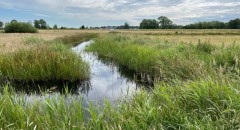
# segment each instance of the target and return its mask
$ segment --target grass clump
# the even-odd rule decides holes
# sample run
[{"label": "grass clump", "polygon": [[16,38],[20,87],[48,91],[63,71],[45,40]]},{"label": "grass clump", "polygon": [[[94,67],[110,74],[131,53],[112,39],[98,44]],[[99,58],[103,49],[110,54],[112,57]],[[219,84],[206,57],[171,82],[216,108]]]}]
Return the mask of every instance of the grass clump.
[{"label": "grass clump", "polygon": [[216,48],[215,46],[209,43],[201,43],[200,40],[196,47],[197,50],[200,51],[211,54]]},{"label": "grass clump", "polygon": [[[209,80],[211,81],[198,81],[175,85],[156,85],[156,87],[150,95],[146,92],[135,95],[131,103],[132,104],[125,103],[121,106],[119,106],[119,113],[117,114],[112,113],[114,118],[109,118],[112,119],[110,122],[116,126],[119,126],[123,129],[190,129],[188,130],[197,129],[238,129],[240,125],[238,121],[240,117],[239,115],[240,105],[238,101],[240,97],[237,89],[228,84],[222,84]],[[121,122],[115,124],[115,120]]]},{"label": "grass clump", "polygon": [[77,34],[69,36],[62,37],[58,38],[57,38],[53,41],[59,41],[63,43],[72,47],[73,46],[75,46],[84,41],[86,41],[94,38],[97,37],[97,34],[93,33],[84,33],[80,34]]},{"label": "grass clump", "polygon": [[85,120],[84,108],[80,99],[72,98],[71,95],[59,95],[57,98],[53,96],[41,100],[37,100],[30,104],[22,97],[12,92],[6,86],[0,97],[1,115],[0,128],[7,129],[78,129],[184,129],[188,130],[199,129],[239,129],[240,109],[240,105],[239,86],[232,84],[216,82],[210,79],[211,80],[192,81],[173,85],[167,84],[156,84],[156,86],[152,92],[141,91],[135,95],[131,100],[124,100],[115,106],[111,106],[107,100],[101,109],[90,104],[90,106],[87,110],[89,114],[89,118]]},{"label": "grass clump", "polygon": [[47,95],[43,93],[42,96],[45,99],[39,100],[35,99],[32,101],[27,101],[25,95],[21,94],[16,94],[9,86],[5,86],[3,91],[0,95],[0,105],[1,109],[0,118],[0,129],[81,129],[86,127],[83,124],[83,110],[81,98],[76,99],[70,95],[61,95],[56,97]]},{"label": "grass clump", "polygon": [[30,23],[20,22],[13,22],[6,24],[5,29],[4,27],[5,33],[36,33],[38,32],[36,28],[31,25]]},{"label": "grass clump", "polygon": [[157,48],[150,46],[152,45],[139,43],[136,41],[142,41],[140,40],[132,39],[128,37],[121,35],[110,35],[98,39],[86,49],[89,51],[96,52],[99,56],[107,57],[117,63],[130,69],[134,70],[139,73],[142,73],[150,75],[152,77],[168,80],[178,79],[183,80],[196,79],[202,76],[206,73],[206,69],[204,68],[204,64],[194,56],[190,54],[192,52],[190,48],[183,44],[177,45],[173,44],[166,47],[166,45],[156,45],[159,47]]},{"label": "grass clump", "polygon": [[81,57],[70,50],[64,45],[59,43],[51,44],[42,43],[31,47],[32,48],[23,49],[13,53],[9,54],[1,55],[0,58],[0,70],[2,74],[2,78],[6,78],[11,80],[22,81],[52,81],[50,80],[65,81],[65,80],[74,81],[83,80],[89,78],[89,67],[86,63],[81,60]]}]

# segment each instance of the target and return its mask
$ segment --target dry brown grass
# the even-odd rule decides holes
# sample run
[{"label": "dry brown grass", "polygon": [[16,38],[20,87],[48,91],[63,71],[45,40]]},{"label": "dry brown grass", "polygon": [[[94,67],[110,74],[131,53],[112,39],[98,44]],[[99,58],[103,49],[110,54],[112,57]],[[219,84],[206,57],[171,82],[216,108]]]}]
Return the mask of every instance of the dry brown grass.
[{"label": "dry brown grass", "polygon": [[[124,34],[128,34],[128,36],[141,37],[141,38],[150,39],[149,41],[155,41],[159,42],[160,41],[164,42],[165,41],[177,43],[183,42],[195,44],[199,42],[199,41],[204,42],[208,42],[212,44],[218,45],[222,45],[224,43],[225,45],[229,45],[234,43],[236,44],[240,44],[240,30],[216,30],[212,29],[214,30],[133,30],[129,31],[127,30],[117,31]],[[187,35],[182,35],[179,33],[183,33]],[[178,32],[178,34],[174,34],[177,32]],[[232,34],[227,34],[230,33]],[[208,35],[211,34],[213,35]]]},{"label": "dry brown grass", "polygon": [[39,33],[33,33],[35,34],[27,33],[0,33],[0,53],[12,52],[18,49],[25,47],[26,45],[22,43],[23,39],[25,39],[31,37],[37,37],[47,41],[50,40],[52,40],[56,38],[66,36],[73,35],[79,33],[106,33],[109,31],[101,30],[39,30]]},{"label": "dry brown grass", "polygon": [[[235,44],[240,44],[240,35],[223,35],[221,34],[228,33],[236,33],[236,34],[240,33],[240,30],[118,30],[114,31],[117,32],[131,36],[135,37],[138,36],[147,38],[152,40],[159,41],[166,41],[180,43],[178,42],[197,43],[200,39],[200,41],[205,42],[209,42],[213,44],[220,45],[222,45],[222,43],[228,44],[237,43]],[[26,33],[22,34],[18,33],[14,34],[10,34],[0,33],[0,51],[1,53],[12,52],[20,48],[26,47],[24,46],[26,45],[22,43],[23,39],[30,37],[36,37],[40,38],[44,40],[52,40],[56,38],[66,36],[73,35],[79,33],[93,33],[106,34],[112,31],[108,30],[40,30],[39,33],[33,34]],[[222,35],[208,35],[208,33],[219,33]],[[187,35],[176,35],[176,31],[179,34],[183,33]],[[192,34],[194,35],[189,35]]]}]

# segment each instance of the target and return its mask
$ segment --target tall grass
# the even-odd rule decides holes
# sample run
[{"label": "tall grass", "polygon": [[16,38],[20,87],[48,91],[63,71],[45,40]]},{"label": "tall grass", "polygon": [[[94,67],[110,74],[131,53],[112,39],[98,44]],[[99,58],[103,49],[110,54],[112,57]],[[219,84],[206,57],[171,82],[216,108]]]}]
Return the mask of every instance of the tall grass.
[{"label": "tall grass", "polygon": [[184,43],[172,43],[167,41],[163,42],[159,42],[153,39],[143,39],[139,37],[133,38],[125,35],[113,34],[108,34],[110,35],[99,38],[92,44],[86,49],[96,53],[100,56],[106,57],[121,65],[140,73],[145,73],[150,75],[158,79],[169,81],[178,79],[179,80],[194,80],[206,77],[206,75],[214,77],[219,75],[217,71],[221,68],[225,71],[234,70],[235,72],[239,71],[239,58],[240,54],[238,50],[240,49],[238,45],[226,46],[218,47],[207,42],[203,42],[199,41],[197,45],[190,44]]},{"label": "tall grass", "polygon": [[6,54],[0,55],[0,71],[2,75],[2,79],[7,79],[17,81],[55,81],[53,80],[62,81],[77,81],[87,79],[89,78],[89,68],[88,64],[81,60],[81,57],[70,50],[66,46],[59,42],[55,43],[47,43],[35,44],[29,48],[19,50],[10,54]]},{"label": "tall grass", "polygon": [[96,33],[81,33],[77,34],[68,36],[60,37],[53,40],[55,41],[59,41],[64,43],[65,44],[71,46],[69,47],[75,46],[84,41],[92,39],[98,36],[97,35]]},{"label": "tall grass", "polygon": [[156,77],[168,80],[177,78],[185,80],[186,79],[191,79],[203,76],[206,70],[204,68],[203,64],[197,59],[189,53],[190,49],[185,45],[182,44],[178,45],[172,45],[168,47],[158,46],[158,48],[149,47],[149,45],[144,43],[138,43],[142,40],[131,39],[125,36],[119,35],[109,35],[97,40],[87,48],[88,51],[92,51],[97,53],[98,55],[106,57],[121,65],[140,73],[145,73],[151,75],[152,77]]},{"label": "tall grass", "polygon": [[[67,93],[63,95],[51,96],[43,93],[42,99],[29,102],[24,94],[17,94],[12,90],[10,86],[4,86],[0,98],[0,129],[90,129],[175,129],[197,130],[206,129],[240,129],[240,94],[239,51],[240,47],[236,45],[224,47],[219,47],[206,43],[199,42],[197,45],[185,44],[187,43],[174,44],[166,41],[162,43],[148,39],[134,38],[117,34],[109,34],[111,35],[98,38],[94,43],[89,46],[87,50],[95,52],[100,56],[107,58],[116,63],[141,73],[145,73],[154,77],[160,77],[164,82],[155,82],[155,87],[151,92],[142,90],[135,94],[130,98],[123,99],[115,104],[111,105],[107,100],[101,107],[89,103],[89,107],[85,108],[81,97],[76,97]],[[45,80],[53,79],[64,80],[69,80],[78,79],[83,75],[89,75],[87,70],[82,66],[89,67],[81,59],[60,42],[40,44],[35,39],[36,44],[29,44],[32,48],[19,51],[16,53],[0,56],[0,73],[1,77],[18,80],[24,79],[35,80],[40,79],[39,74]],[[86,72],[79,76],[79,72]],[[158,45],[151,45],[152,42]],[[2,72],[2,64],[4,68]],[[73,69],[70,67],[77,67]]]},{"label": "tall grass", "polygon": [[[161,84],[157,84],[154,90],[150,94],[144,90],[138,93],[130,100],[128,99],[118,102],[116,106],[111,106],[107,100],[102,108],[94,106],[90,103],[89,108],[84,108],[82,104],[81,98],[74,98],[70,95],[59,95],[57,98],[53,96],[34,101],[30,104],[25,100],[24,96],[17,95],[6,86],[0,97],[0,104],[1,108],[0,119],[0,128],[5,129],[86,129],[185,129],[189,130],[198,129],[239,129],[240,125],[239,121],[240,117],[240,105],[239,86],[235,84],[219,83],[210,79],[208,80],[202,80],[198,81],[181,83],[177,85]],[[84,109],[87,109],[89,117],[87,120],[86,113],[84,115]]]}]

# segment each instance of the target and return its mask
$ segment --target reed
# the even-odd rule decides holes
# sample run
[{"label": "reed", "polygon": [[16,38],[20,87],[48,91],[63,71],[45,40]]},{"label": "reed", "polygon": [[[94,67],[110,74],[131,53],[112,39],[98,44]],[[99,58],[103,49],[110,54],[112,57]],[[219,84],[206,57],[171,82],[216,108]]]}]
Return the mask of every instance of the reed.
[{"label": "reed", "polygon": [[197,59],[189,54],[191,50],[190,50],[188,46],[184,44],[179,44],[177,45],[169,43],[168,45],[164,43],[160,44],[156,47],[151,47],[151,45],[141,42],[142,40],[128,38],[128,37],[120,35],[109,35],[98,39],[86,49],[96,53],[100,56],[107,57],[117,63],[128,68],[136,71],[136,72],[148,74],[155,77],[168,80],[177,78],[185,80],[186,79],[191,79],[203,76],[205,73],[204,65]]},{"label": "reed", "polygon": [[81,57],[70,50],[62,43],[57,42],[52,44],[47,43],[35,44],[32,47],[19,50],[16,52],[5,54],[0,55],[0,70],[2,79],[7,79],[15,81],[22,81],[26,82],[33,81],[79,81],[84,80],[89,78],[89,68],[88,64],[82,61]]},{"label": "reed", "polygon": [[[1,94],[0,99],[1,112],[0,115],[0,128],[5,129],[77,129],[143,129],[184,129],[188,130],[197,129],[239,129],[240,105],[239,86],[236,84],[230,84],[226,82],[217,82],[211,79],[204,79],[197,81],[184,82],[174,85],[157,83],[155,88],[150,93],[143,90],[136,94],[130,99],[128,98],[124,99],[113,106],[106,100],[102,107],[90,104],[88,108],[84,107],[82,103],[81,96],[77,98],[68,94],[55,96],[42,93],[42,99],[40,100],[34,99],[30,104],[24,95],[18,94],[11,90],[9,86],[5,86]],[[90,115],[87,118],[86,115]]]}]

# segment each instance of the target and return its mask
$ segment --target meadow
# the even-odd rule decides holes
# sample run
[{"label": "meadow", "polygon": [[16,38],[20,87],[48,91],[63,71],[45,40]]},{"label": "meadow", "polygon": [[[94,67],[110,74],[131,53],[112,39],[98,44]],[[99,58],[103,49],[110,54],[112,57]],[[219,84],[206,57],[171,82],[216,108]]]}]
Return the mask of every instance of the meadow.
[{"label": "meadow", "polygon": [[[140,90],[130,98],[126,97],[111,105],[107,98],[104,104],[94,105],[90,103],[88,108],[83,108],[81,96],[77,98],[73,95],[67,92],[55,98],[43,92],[42,95],[48,97],[30,104],[24,99],[25,93],[16,93],[10,84],[3,84],[1,88],[0,101],[0,128],[5,129],[120,129],[187,129],[191,130],[214,129],[240,129],[240,94],[240,66],[239,62],[240,52],[240,30],[116,30],[112,31],[104,30],[48,30],[33,34],[8,34],[0,33],[0,63],[1,77],[16,80],[76,80],[88,78],[88,69],[92,69],[80,57],[72,52],[69,48],[79,42],[94,38],[94,43],[87,47],[86,51],[91,52],[106,60],[125,67],[133,71],[137,74],[149,75],[154,85],[151,91]],[[88,119],[85,118],[84,110],[89,113]]]}]

